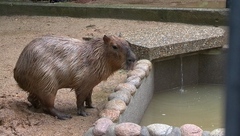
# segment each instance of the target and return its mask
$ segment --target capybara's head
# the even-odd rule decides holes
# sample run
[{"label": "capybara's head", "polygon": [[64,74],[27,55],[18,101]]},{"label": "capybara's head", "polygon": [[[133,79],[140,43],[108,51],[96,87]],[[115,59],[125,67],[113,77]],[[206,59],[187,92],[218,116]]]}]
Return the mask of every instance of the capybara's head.
[{"label": "capybara's head", "polygon": [[130,47],[130,43],[124,39],[120,37],[114,36],[108,36],[104,35],[103,39],[104,43],[105,44],[108,51],[108,54],[109,60],[113,67],[114,67],[117,69],[123,68],[124,69],[129,70],[133,68],[136,61],[136,56],[132,51]]}]

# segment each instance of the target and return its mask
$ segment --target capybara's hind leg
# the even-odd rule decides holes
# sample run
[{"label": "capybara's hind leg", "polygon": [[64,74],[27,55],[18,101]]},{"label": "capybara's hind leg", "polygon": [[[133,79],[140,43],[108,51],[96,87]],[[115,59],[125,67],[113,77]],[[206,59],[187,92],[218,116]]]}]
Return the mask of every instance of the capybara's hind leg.
[{"label": "capybara's hind leg", "polygon": [[35,94],[31,93],[29,93],[28,97],[28,101],[31,103],[34,108],[39,109],[41,106],[40,102],[38,98]]},{"label": "capybara's hind leg", "polygon": [[87,108],[94,108],[94,106],[92,104],[92,89],[91,91],[87,97],[85,101],[86,107]]},{"label": "capybara's hind leg", "polygon": [[42,100],[40,100],[44,111],[49,114],[53,116],[58,118],[59,119],[63,120],[72,118],[71,116],[63,113],[54,108],[54,105],[55,95],[47,94],[49,95],[44,95],[44,98],[39,98]]}]

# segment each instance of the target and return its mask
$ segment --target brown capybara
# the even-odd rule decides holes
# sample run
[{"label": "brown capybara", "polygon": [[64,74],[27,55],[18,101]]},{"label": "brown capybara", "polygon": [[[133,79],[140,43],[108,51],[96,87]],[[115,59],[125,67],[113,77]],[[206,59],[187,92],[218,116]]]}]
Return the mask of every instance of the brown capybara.
[{"label": "brown capybara", "polygon": [[122,68],[127,70],[133,68],[136,58],[135,54],[131,50],[128,41],[116,36],[107,36],[105,34],[103,38],[94,38],[88,41],[75,39],[66,37],[46,36],[31,41],[24,49],[20,55],[18,60],[14,69],[14,77],[20,87],[25,91],[29,92],[28,101],[36,108],[42,107],[45,112],[60,119],[67,119],[72,117],[60,112],[54,107],[54,102],[58,89],[63,88],[71,88],[75,90],[77,101],[77,111],[78,115],[87,116],[84,105],[85,99],[87,107],[92,107],[91,102],[91,96],[93,87],[94,87],[103,80],[105,80],[116,71]]}]

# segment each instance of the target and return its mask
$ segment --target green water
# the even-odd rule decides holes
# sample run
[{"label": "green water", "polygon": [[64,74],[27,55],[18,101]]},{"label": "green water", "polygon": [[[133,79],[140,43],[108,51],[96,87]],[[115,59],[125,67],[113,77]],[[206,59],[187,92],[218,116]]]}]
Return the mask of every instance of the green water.
[{"label": "green water", "polygon": [[213,129],[218,128],[225,127],[223,126],[224,108],[224,85],[197,85],[195,86],[190,86],[184,87],[184,92],[181,93],[178,88],[161,92],[155,92],[153,97],[141,121],[140,125],[145,126],[156,123],[169,124],[167,125],[179,127],[185,124],[194,124],[200,127],[204,130],[212,131]]}]

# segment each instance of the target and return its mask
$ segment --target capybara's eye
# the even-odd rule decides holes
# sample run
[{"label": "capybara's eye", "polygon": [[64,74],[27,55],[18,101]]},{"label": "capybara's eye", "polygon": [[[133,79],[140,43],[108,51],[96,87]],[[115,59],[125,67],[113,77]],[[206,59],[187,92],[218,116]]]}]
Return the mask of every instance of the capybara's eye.
[{"label": "capybara's eye", "polygon": [[118,49],[117,45],[112,45],[113,49]]}]

